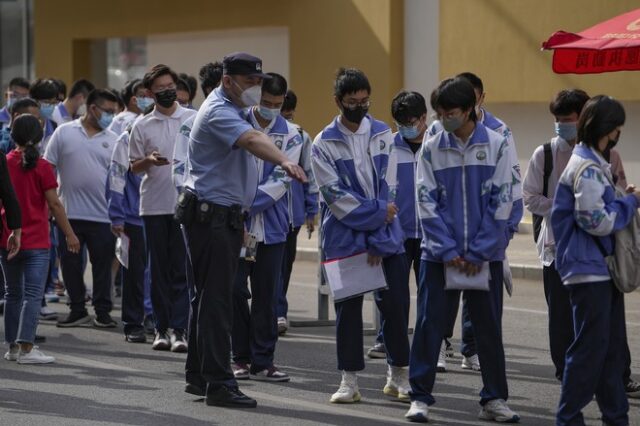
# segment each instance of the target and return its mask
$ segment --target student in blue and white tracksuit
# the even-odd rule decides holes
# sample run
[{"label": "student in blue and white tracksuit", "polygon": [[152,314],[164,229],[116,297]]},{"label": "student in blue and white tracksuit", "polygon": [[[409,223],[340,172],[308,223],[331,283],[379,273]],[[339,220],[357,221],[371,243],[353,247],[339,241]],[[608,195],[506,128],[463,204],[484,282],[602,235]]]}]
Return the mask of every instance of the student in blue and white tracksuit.
[{"label": "student in blue and white tracksuit", "polygon": [[[483,107],[485,96],[483,82],[476,74],[465,72],[456,76],[466,79],[473,86],[476,99],[475,112],[479,123],[503,136],[509,145],[510,149],[509,153],[512,170],[513,182],[512,190],[513,198],[513,206],[508,221],[509,241],[513,236],[518,230],[518,225],[523,215],[522,181],[520,167],[515,142],[511,130],[503,121],[494,116]],[[480,370],[480,364],[477,354],[476,345],[468,312],[465,301],[463,299],[462,322],[462,336],[461,353],[463,357],[461,365],[463,369]],[[453,334],[460,301],[452,300],[452,305],[449,310],[450,314],[443,344],[438,362],[438,369],[442,372],[446,371],[446,362],[445,351],[447,356],[453,356],[453,349],[448,340]],[[506,286],[511,286],[511,275],[508,262],[505,258],[504,266],[505,272],[504,277]],[[443,129],[440,121],[435,121],[430,127],[429,134],[431,137]]]},{"label": "student in blue and white tracksuit", "polygon": [[625,367],[625,344],[626,338],[623,295],[613,284],[604,258],[613,252],[614,233],[629,224],[640,205],[640,192],[636,191],[621,198],[616,198],[610,166],[605,159],[606,155],[618,142],[621,127],[625,121],[625,111],[618,101],[606,96],[596,96],[587,102],[581,113],[578,124],[578,139],[581,143],[576,146],[557,187],[551,214],[551,223],[556,242],[556,267],[564,284],[569,291],[574,323],[575,337],[566,354],[561,397],[556,418],[557,426],[585,424],[581,411],[595,396],[602,414],[603,425],[628,425],[628,402],[623,381],[623,371]]},{"label": "student in blue and white tracksuit", "polygon": [[139,214],[140,195],[139,190],[142,177],[131,172],[128,154],[130,133],[133,122],[130,122],[128,127],[119,137],[115,145],[112,156],[107,189],[108,212],[111,223],[112,232],[117,235],[125,234],[130,240],[128,263],[128,268],[122,268],[122,317],[126,341],[134,343],[142,343],[146,342],[144,323],[145,317],[152,314],[150,300],[148,296],[149,290],[144,287],[149,284],[145,272],[147,265],[147,254],[145,244],[143,221]]},{"label": "student in blue and white tracksuit", "polygon": [[[287,294],[294,261],[296,257],[297,238],[302,224],[306,225],[308,239],[315,230],[315,221],[318,211],[318,188],[311,167],[311,149],[312,141],[308,133],[295,123],[302,140],[302,148],[299,163],[307,175],[307,182],[303,184],[293,179],[287,194],[290,225],[284,254],[282,276],[278,286],[277,307],[278,330],[279,334],[284,334],[288,328],[288,322],[287,318],[288,310]],[[290,122],[293,122],[297,101],[297,97],[293,91],[289,89],[286,94],[284,103],[280,114]]]},{"label": "student in blue and white tracksuit", "polygon": [[[383,265],[388,288],[375,294],[376,304],[384,316],[383,337],[387,352],[388,373],[384,394],[408,400],[407,370],[409,349],[407,330],[409,305],[408,264],[404,254],[403,235],[397,215],[398,210],[392,199],[394,189],[387,182],[394,182],[395,166],[389,163],[389,156],[393,149],[393,136],[389,127],[367,114],[371,89],[368,79],[361,71],[354,69],[340,69],[336,79],[334,93],[336,103],[341,112],[315,139],[312,150],[312,165],[321,196],[322,237],[321,244],[326,260],[337,259],[367,252],[369,265]],[[364,369],[362,307],[364,297],[360,296],[335,303],[338,369],[342,371],[342,380],[338,391],[332,395],[331,402],[352,403],[361,399],[355,373]]]},{"label": "student in blue and white tracksuit", "polygon": [[[234,375],[237,380],[248,379],[275,382],[289,381],[289,376],[274,366],[274,353],[278,337],[276,313],[276,289],[281,277],[282,264],[289,225],[288,205],[286,195],[291,179],[280,166],[256,158],[259,184],[255,198],[250,209],[247,230],[258,242],[254,261],[240,259],[233,295],[234,299],[232,341]],[[298,164],[303,143],[296,127],[290,124],[279,114],[287,89],[287,82],[280,74],[267,73],[271,78],[263,80],[261,102],[259,106],[250,110],[248,119],[255,129],[267,134],[275,145],[282,150],[291,162]],[[251,282],[251,292],[247,288],[247,277]],[[247,303],[251,297],[251,310]]]},{"label": "student in blue and white tracksuit", "polygon": [[476,275],[483,268],[490,268],[489,290],[464,290],[482,369],[483,388],[480,394],[482,407],[479,418],[489,420],[516,422],[520,417],[508,408],[506,402],[508,395],[501,327],[503,287],[503,260],[508,238],[507,226],[512,207],[512,176],[508,143],[505,138],[476,122],[474,89],[467,80],[457,77],[442,81],[434,93],[432,103],[442,120],[444,130],[426,140],[422,148],[416,174],[416,192],[419,215],[424,236],[421,273],[418,295],[418,311],[411,355],[410,376],[412,406],[405,416],[410,421],[426,422],[428,418],[428,405],[435,403],[433,393],[439,349],[445,332],[451,299],[459,300],[460,290],[445,290],[445,267],[458,269],[461,274]]},{"label": "student in blue and white tracksuit", "polygon": [[[415,199],[415,171],[419,156],[418,152],[422,145],[423,138],[427,128],[427,111],[425,99],[420,93],[403,91],[393,99],[391,109],[398,131],[394,136],[394,149],[393,153],[397,167],[397,186],[395,198],[395,202],[399,210],[398,215],[404,235],[404,247],[409,267],[413,266],[416,283],[419,283],[419,272],[420,266],[422,233],[420,228]],[[375,345],[368,350],[367,355],[371,358],[386,358],[386,351],[383,341],[382,331],[380,328]],[[381,318],[381,323],[385,319]]]}]

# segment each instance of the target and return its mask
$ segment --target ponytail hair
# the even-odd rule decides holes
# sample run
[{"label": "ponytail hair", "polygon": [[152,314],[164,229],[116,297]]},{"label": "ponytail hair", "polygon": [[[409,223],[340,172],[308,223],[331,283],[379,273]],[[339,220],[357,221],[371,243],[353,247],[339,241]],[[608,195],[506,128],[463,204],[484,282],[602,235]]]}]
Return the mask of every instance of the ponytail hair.
[{"label": "ponytail hair", "polygon": [[22,158],[22,166],[24,170],[30,170],[36,167],[40,154],[38,146],[43,137],[43,129],[40,120],[33,115],[29,114],[22,114],[12,121],[11,128],[11,137],[15,144],[23,149]]}]

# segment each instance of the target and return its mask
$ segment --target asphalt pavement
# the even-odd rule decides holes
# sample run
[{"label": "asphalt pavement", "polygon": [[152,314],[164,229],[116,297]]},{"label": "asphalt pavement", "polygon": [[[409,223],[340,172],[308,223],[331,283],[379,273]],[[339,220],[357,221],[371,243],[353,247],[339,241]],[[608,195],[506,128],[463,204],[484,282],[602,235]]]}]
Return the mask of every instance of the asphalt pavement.
[{"label": "asphalt pavement", "polygon": [[[386,368],[384,360],[367,360],[366,369],[358,376],[363,402],[350,405],[335,405],[328,402],[330,396],[336,389],[341,379],[336,367],[334,327],[294,327],[278,342],[275,363],[292,377],[291,383],[276,384],[248,381],[241,383],[242,390],[258,400],[258,409],[244,411],[209,407],[201,400],[183,392],[184,354],[153,351],[150,345],[125,343],[121,326],[108,330],[85,327],[66,329],[56,328],[54,323],[42,323],[38,332],[48,338],[40,349],[57,358],[56,364],[32,366],[0,360],[0,425],[331,425],[368,426],[406,424],[403,417],[409,405],[389,399],[382,393]],[[519,412],[523,425],[553,425],[561,385],[555,380],[548,350],[546,311],[541,281],[515,279],[513,297],[505,299],[503,323],[511,408]],[[437,375],[435,393],[437,401],[430,413],[432,425],[467,425],[486,424],[477,419],[480,374],[460,369],[461,356],[457,354],[449,363],[449,372]],[[290,319],[304,324],[317,318],[316,263],[300,260],[295,266],[290,292]],[[640,292],[626,297],[627,323],[635,378],[640,378]],[[585,411],[587,425],[600,425],[597,407],[594,401]],[[631,400],[631,425],[640,425],[640,400]],[[370,326],[373,319],[372,301],[365,301],[364,321]],[[411,323],[415,317],[415,284],[412,280],[412,300]],[[62,314],[68,312],[64,303],[52,303],[51,307]],[[374,336],[365,336],[365,349],[373,343]],[[334,317],[332,306],[329,310],[330,319]],[[458,337],[453,344],[459,349]],[[120,317],[117,308],[112,315]],[[461,335],[458,327],[454,336]]]}]

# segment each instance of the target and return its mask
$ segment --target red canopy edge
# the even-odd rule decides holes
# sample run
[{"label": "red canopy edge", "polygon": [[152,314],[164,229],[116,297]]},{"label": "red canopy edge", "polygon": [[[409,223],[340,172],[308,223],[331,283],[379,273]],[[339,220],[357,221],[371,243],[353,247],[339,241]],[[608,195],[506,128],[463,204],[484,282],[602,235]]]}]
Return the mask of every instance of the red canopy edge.
[{"label": "red canopy edge", "polygon": [[586,74],[610,72],[625,71],[636,71],[640,70],[640,46],[626,49],[619,48],[599,50],[595,49],[566,49],[562,48],[554,50],[553,63],[553,72],[560,74],[572,73],[579,74]]}]

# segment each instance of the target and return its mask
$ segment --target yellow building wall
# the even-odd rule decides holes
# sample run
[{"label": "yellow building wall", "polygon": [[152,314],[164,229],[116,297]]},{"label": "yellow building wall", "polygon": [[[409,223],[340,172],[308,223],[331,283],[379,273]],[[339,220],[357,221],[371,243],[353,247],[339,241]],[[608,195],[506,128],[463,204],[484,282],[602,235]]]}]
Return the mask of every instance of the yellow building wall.
[{"label": "yellow building wall", "polygon": [[557,30],[579,32],[596,24],[623,13],[640,7],[638,0],[444,0],[440,4],[440,76],[444,78],[466,71],[474,72],[483,79],[489,102],[528,102],[547,101],[560,89],[570,87],[582,88],[592,95],[604,93],[623,100],[640,100],[640,73],[623,72],[593,75],[557,75],[552,72],[552,51],[540,51],[541,43]]},{"label": "yellow building wall", "polygon": [[[179,3],[168,0],[120,0],[79,2],[75,0],[34,0],[34,53],[37,76],[53,76],[69,82],[86,75],[92,59],[85,40],[122,37],[142,37],[152,34],[187,32],[239,28],[284,26],[289,28],[290,46],[282,46],[290,52],[290,85],[300,97],[296,120],[313,134],[325,126],[337,111],[332,97],[335,72],[342,66],[358,67],[367,74],[372,85],[372,113],[385,121],[390,121],[390,99],[402,87],[403,65],[403,0],[281,0],[277,1],[247,0],[237,3],[215,0],[195,0]],[[264,69],[269,71],[269,63],[265,60]],[[251,52],[251,46],[247,46],[246,51]]]}]

